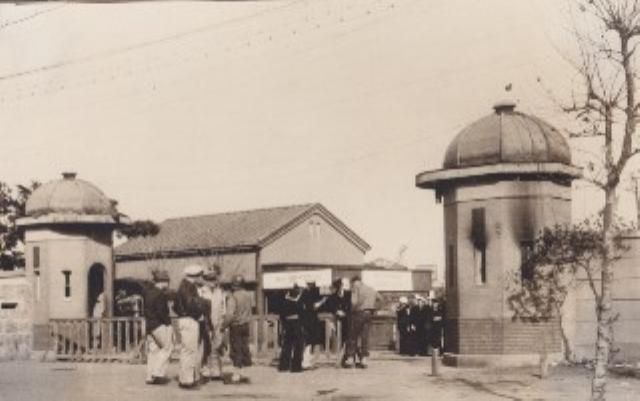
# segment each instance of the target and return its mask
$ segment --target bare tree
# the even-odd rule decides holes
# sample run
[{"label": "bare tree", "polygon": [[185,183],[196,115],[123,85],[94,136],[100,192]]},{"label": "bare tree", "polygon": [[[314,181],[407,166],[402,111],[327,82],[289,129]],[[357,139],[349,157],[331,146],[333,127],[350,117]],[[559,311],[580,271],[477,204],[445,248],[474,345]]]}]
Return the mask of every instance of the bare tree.
[{"label": "bare tree", "polygon": [[581,31],[578,26],[576,30],[581,60],[575,65],[583,83],[580,92],[574,93],[572,104],[564,107],[564,111],[575,117],[579,128],[570,133],[572,137],[591,138],[601,141],[603,158],[601,168],[597,169],[590,165],[586,172],[593,174],[584,177],[603,191],[605,200],[600,231],[602,238],[598,286],[593,288],[595,297],[597,324],[597,337],[595,347],[595,367],[592,382],[592,400],[597,401],[605,400],[607,369],[612,340],[612,325],[615,318],[612,308],[612,284],[614,279],[615,241],[616,236],[615,221],[618,214],[617,194],[622,175],[631,158],[640,152],[636,131],[640,105],[636,99],[636,51],[640,41],[640,0],[581,0],[577,5],[580,17],[577,22],[588,28]]}]

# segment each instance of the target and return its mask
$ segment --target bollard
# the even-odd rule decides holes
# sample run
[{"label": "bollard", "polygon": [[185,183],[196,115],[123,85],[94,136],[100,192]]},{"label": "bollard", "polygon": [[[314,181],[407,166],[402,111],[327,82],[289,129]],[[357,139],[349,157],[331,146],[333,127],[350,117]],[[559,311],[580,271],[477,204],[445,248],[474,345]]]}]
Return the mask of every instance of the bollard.
[{"label": "bollard", "polygon": [[433,376],[437,376],[439,375],[438,368],[438,358],[439,350],[438,348],[434,348],[432,349],[431,368],[431,375]]}]

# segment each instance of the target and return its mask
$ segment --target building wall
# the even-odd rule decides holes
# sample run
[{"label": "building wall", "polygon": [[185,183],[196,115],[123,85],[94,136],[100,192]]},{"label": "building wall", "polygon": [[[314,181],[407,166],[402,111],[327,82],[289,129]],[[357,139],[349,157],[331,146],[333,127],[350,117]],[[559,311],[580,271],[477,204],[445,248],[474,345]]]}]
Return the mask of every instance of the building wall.
[{"label": "building wall", "polygon": [[[52,318],[84,318],[89,316],[88,285],[88,273],[91,266],[98,263],[105,268],[105,294],[110,294],[108,288],[112,275],[112,248],[110,230],[106,230],[99,227],[71,227],[51,229],[28,229],[25,234],[25,253],[27,277],[34,293],[35,307],[34,325],[44,325]],[[35,274],[34,263],[34,247],[40,247],[40,259],[39,276]],[[70,271],[70,297],[65,297],[65,270]]]},{"label": "building wall", "polygon": [[[614,266],[614,280],[612,292],[614,313],[620,314],[614,325],[613,361],[640,361],[640,302],[640,238],[640,233],[631,236],[626,237],[624,242],[629,248]],[[596,330],[595,305],[593,295],[584,278],[578,288],[574,290],[564,308],[568,336],[571,340],[577,360],[593,358],[595,350]],[[600,286],[598,281],[595,286]]]},{"label": "building wall", "polygon": [[183,271],[185,267],[191,264],[199,264],[206,267],[214,263],[220,265],[222,272],[222,280],[226,282],[230,281],[233,276],[237,274],[242,274],[247,281],[255,281],[256,254],[252,252],[241,253],[227,254],[208,257],[192,256],[172,258],[159,258],[151,260],[134,260],[130,261],[120,260],[116,261],[115,275],[116,279],[127,278],[133,278],[151,280],[152,276],[151,272],[155,268],[159,268],[165,270],[169,273],[171,281],[170,288],[177,288],[183,276]]},{"label": "building wall", "polygon": [[364,260],[364,252],[351,242],[325,219],[319,214],[314,214],[297,226],[263,248],[260,256],[262,264],[283,263],[335,264],[362,264]]},{"label": "building wall", "polygon": [[[535,326],[511,322],[514,314],[507,301],[510,286],[515,286],[515,275],[521,268],[521,242],[533,239],[543,227],[570,221],[570,188],[549,182],[521,181],[499,181],[467,185],[452,189],[445,194],[445,249],[447,261],[447,315],[450,320],[448,330],[450,334],[448,347],[450,351],[461,353],[513,353],[529,351],[536,345],[535,339],[540,333],[539,325]],[[486,270],[486,283],[478,283],[476,261],[479,254],[472,240],[472,210],[483,207],[485,216]],[[447,250],[450,246],[455,247],[452,255]],[[473,333],[486,333],[482,337]],[[556,350],[558,346],[551,347]]]},{"label": "building wall", "polygon": [[32,332],[33,316],[33,299],[30,285],[26,278],[22,276],[16,276],[14,272],[9,275],[5,274],[0,275],[0,361],[14,360],[19,359],[28,359],[32,350],[33,336]]}]

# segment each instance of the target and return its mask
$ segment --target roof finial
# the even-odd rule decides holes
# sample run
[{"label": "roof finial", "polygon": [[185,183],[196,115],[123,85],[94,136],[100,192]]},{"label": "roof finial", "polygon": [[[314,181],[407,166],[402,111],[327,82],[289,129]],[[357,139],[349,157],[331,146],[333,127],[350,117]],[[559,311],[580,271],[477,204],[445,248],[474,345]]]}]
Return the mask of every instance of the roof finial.
[{"label": "roof finial", "polygon": [[505,100],[495,103],[493,107],[496,113],[499,114],[506,112],[513,112],[516,106],[516,102],[509,100]]}]

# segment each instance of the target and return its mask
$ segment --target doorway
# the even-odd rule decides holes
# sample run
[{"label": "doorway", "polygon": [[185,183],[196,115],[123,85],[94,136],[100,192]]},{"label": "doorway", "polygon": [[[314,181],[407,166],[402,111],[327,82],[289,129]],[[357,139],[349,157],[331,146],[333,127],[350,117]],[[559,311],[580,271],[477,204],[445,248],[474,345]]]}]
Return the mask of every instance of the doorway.
[{"label": "doorway", "polygon": [[106,268],[101,264],[98,263],[91,266],[88,273],[88,295],[87,316],[90,317],[99,318],[104,316],[106,305],[104,292],[105,286],[105,282]]}]

